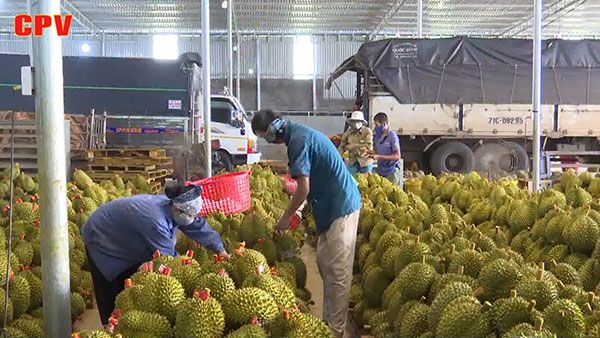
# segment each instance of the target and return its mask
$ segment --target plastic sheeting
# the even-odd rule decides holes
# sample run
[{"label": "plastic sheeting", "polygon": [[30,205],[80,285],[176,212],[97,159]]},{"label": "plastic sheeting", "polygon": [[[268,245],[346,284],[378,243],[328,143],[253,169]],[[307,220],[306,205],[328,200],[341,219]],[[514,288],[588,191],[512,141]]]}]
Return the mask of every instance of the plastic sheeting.
[{"label": "plastic sheeting", "polygon": [[[488,39],[459,37],[446,39],[386,39],[363,44],[356,54],[343,62],[328,80],[327,87],[331,87],[333,81],[347,71],[362,72],[369,71],[376,79],[383,86],[402,103],[475,103],[526,104],[531,103],[532,41],[520,39]],[[590,40],[554,40],[544,40],[542,46],[543,81],[542,102],[546,104],[600,104],[600,41]]]}]

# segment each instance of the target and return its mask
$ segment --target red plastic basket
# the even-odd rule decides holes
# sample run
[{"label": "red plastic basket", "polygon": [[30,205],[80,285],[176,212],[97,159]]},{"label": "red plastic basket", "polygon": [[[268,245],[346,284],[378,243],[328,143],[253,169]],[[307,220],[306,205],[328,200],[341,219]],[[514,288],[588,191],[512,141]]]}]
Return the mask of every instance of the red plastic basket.
[{"label": "red plastic basket", "polygon": [[287,175],[282,175],[282,176],[284,180],[284,191],[289,195],[293,195],[295,192],[297,188],[297,181],[289,176],[291,175],[285,174]]},{"label": "red plastic basket", "polygon": [[185,185],[200,185],[203,189],[202,193],[203,205],[200,215],[205,216],[211,213],[218,211],[222,212],[227,215],[239,213],[243,212],[249,209],[251,205],[251,199],[249,177],[249,170],[242,172],[238,172],[225,174],[192,182],[186,182]]}]

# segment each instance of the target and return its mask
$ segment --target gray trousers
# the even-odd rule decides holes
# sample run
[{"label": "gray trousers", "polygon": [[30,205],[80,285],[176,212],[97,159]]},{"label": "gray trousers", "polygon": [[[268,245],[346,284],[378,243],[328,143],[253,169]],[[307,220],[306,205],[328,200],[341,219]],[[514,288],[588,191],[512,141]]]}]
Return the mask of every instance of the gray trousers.
[{"label": "gray trousers", "polygon": [[324,292],[323,295],[323,320],[330,325],[334,333],[334,337],[339,338],[345,337],[353,268],[353,263],[355,250],[357,230],[360,210],[351,214],[334,220],[330,227],[326,232],[319,235],[317,247],[317,263],[319,271],[323,281]]}]

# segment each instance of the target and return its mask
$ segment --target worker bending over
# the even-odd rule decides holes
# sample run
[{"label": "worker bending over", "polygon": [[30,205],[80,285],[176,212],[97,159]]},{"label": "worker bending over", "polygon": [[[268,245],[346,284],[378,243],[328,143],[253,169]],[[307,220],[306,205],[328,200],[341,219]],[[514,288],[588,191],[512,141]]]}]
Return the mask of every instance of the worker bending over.
[{"label": "worker bending over", "polygon": [[95,295],[102,324],[106,326],[114,309],[116,296],[124,289],[124,281],[134,274],[143,263],[150,260],[156,250],[165,255],[176,255],[175,247],[176,229],[180,230],[189,237],[205,247],[214,251],[224,258],[229,258],[218,233],[214,231],[204,219],[196,216],[202,208],[201,187],[177,185],[166,189],[164,195],[140,195],[114,200],[99,207],[89,218],[81,230],[87,253],[94,286]]},{"label": "worker bending over", "polygon": [[271,143],[286,144],[288,151],[290,175],[298,181],[296,192],[292,197],[288,208],[277,224],[277,229],[285,229],[289,227],[291,217],[307,199],[315,219],[318,236],[317,255],[317,263],[324,287],[323,319],[330,324],[336,338],[342,338],[346,329],[346,325],[357,229],[361,204],[360,194],[354,180],[332,142],[323,134],[306,126],[285,120],[271,110],[261,110],[255,114],[252,123],[253,132]]},{"label": "worker bending over", "polygon": [[353,175],[359,173],[371,173],[373,166],[373,159],[369,156],[369,152],[373,150],[373,134],[371,129],[365,125],[368,123],[364,120],[363,112],[359,111],[354,111],[351,116],[346,122],[349,126],[348,130],[344,133],[338,150],[342,156],[346,153],[348,154],[348,168]]}]

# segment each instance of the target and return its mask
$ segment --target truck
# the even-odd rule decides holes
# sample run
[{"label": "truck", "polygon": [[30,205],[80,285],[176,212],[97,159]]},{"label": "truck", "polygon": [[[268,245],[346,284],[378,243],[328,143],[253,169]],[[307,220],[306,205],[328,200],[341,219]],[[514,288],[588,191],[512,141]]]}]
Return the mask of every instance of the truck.
[{"label": "truck", "polygon": [[[146,147],[155,146],[169,149],[175,160],[182,157],[194,160],[200,158],[204,136],[202,116],[201,60],[197,53],[184,53],[176,60],[158,60],[141,58],[87,57],[63,57],[65,112],[69,114],[82,114],[90,116],[90,147]],[[228,93],[211,94],[211,124],[214,170],[233,170],[233,165],[252,164],[258,162],[261,156],[247,114],[239,100]],[[0,55],[0,111],[35,112],[33,97],[22,95],[12,88],[20,83],[20,68],[29,65],[29,57],[25,55]],[[181,167],[185,164],[174,164]]]},{"label": "truck", "polygon": [[[326,84],[326,88],[331,88],[332,82],[347,72],[356,72],[356,104],[361,107],[369,122],[378,113],[388,114],[390,128],[399,135],[405,167],[426,169],[436,175],[446,172],[464,172],[477,171],[489,177],[495,177],[530,170],[533,135],[531,95],[532,87],[532,41],[524,39],[493,39],[456,37],[439,39],[389,39],[367,42],[360,47],[357,53],[344,61],[331,75]],[[557,161],[564,167],[579,165],[598,168],[600,148],[600,41],[551,39],[543,42],[543,71],[541,120],[542,152],[541,161],[542,177],[551,176],[551,164]]]}]

